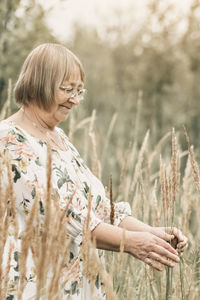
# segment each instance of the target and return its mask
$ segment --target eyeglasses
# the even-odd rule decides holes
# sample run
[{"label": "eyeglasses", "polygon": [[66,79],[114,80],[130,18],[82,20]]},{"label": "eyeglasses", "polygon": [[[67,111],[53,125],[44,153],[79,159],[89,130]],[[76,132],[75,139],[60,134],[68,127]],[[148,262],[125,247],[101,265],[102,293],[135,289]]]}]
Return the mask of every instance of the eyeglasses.
[{"label": "eyeglasses", "polygon": [[80,101],[84,100],[84,97],[87,92],[87,90],[86,89],[82,89],[78,90],[73,88],[70,86],[60,86],[60,88],[59,86],[60,90],[64,91],[68,98],[68,99],[77,97],[78,99],[78,101]]}]

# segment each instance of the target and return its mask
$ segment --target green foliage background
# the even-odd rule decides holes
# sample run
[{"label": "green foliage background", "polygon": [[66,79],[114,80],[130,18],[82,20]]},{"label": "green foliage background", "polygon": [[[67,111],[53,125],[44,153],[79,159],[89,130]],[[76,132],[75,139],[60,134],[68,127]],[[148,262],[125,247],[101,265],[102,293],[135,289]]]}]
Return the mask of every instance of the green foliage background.
[{"label": "green foliage background", "polygon": [[[100,35],[96,29],[74,24],[74,38],[65,45],[76,53],[83,63],[86,75],[86,86],[88,90],[87,100],[74,113],[76,122],[90,115],[94,108],[97,112],[97,119],[96,123],[98,144],[102,146],[113,114],[118,113],[107,151],[107,161],[103,169],[103,178],[107,173],[119,173],[119,165],[116,153],[116,149],[120,148],[123,154],[133,138],[137,138],[139,146],[148,128],[151,132],[151,143],[153,147],[163,135],[173,127],[182,132],[182,125],[187,126],[192,142],[196,147],[200,147],[199,136],[200,60],[200,32],[199,28],[200,10],[199,0],[192,0],[189,11],[187,16],[181,17],[176,15],[174,6],[165,1],[165,5],[159,0],[149,0],[147,7],[147,16],[141,25],[134,24],[134,10],[115,10],[115,22],[111,25],[104,24],[104,34]],[[0,105],[2,106],[7,97],[8,78],[12,78],[13,85],[15,82],[23,62],[30,50],[42,42],[60,42],[52,34],[45,21],[48,14],[35,0],[22,1],[18,0],[3,0],[0,4],[0,16],[1,24],[0,49],[1,53],[0,68]],[[140,119],[136,137],[134,130],[137,108],[138,98],[143,98],[140,107]],[[81,138],[84,138],[83,130],[78,130],[74,138],[79,145],[79,150],[83,152]],[[69,130],[69,121],[61,127]],[[11,112],[15,112],[16,108],[13,100]],[[23,17],[19,17],[19,9],[24,11]],[[101,161],[102,150],[100,146],[98,153]],[[185,24],[184,30],[180,30],[181,23]],[[184,141],[183,133],[180,140]],[[117,181],[117,176],[113,178]]]}]

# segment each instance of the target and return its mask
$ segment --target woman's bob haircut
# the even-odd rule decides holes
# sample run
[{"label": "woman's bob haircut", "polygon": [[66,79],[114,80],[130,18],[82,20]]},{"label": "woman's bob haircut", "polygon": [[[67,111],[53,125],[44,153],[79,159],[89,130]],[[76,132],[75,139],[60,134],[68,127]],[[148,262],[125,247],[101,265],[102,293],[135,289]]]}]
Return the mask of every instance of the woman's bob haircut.
[{"label": "woman's bob haircut", "polygon": [[20,105],[27,106],[31,103],[33,103],[44,110],[49,111],[55,102],[55,93],[64,80],[68,81],[72,75],[73,76],[78,72],[82,81],[84,82],[84,73],[82,65],[78,58],[69,50],[65,47],[63,45],[51,43],[45,43],[33,49],[26,59],[22,67],[21,72],[14,88],[16,102]]}]

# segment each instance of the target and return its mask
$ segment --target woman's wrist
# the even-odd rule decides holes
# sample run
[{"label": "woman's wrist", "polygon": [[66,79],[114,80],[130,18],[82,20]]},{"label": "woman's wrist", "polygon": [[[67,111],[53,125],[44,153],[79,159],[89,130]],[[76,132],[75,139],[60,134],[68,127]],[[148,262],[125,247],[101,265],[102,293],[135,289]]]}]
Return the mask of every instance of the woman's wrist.
[{"label": "woman's wrist", "polygon": [[147,224],[146,224],[139,220],[131,216],[128,216],[123,219],[123,221],[119,224],[119,228],[120,227],[129,231],[140,232],[147,232],[152,233],[153,229],[153,227]]}]

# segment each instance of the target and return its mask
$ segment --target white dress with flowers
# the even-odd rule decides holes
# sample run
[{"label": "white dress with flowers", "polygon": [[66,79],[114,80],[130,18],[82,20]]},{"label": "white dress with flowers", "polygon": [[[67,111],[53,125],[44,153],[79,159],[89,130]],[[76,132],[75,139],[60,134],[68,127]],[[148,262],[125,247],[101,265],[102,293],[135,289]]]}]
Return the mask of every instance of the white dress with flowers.
[{"label": "white dress with flowers", "polygon": [[[67,269],[68,273],[71,266],[73,271],[67,283],[63,292],[63,299],[68,299],[69,294],[73,300],[78,299],[90,300],[91,299],[105,299],[105,295],[102,290],[99,278],[96,279],[95,286],[93,293],[91,294],[88,281],[82,274],[82,263],[80,257],[80,250],[82,241],[83,225],[88,213],[88,194],[91,186],[92,204],[89,227],[92,231],[99,223],[103,222],[110,223],[110,201],[106,198],[104,188],[102,184],[91,172],[84,163],[77,151],[60,128],[56,128],[65,139],[68,148],[67,152],[56,149],[52,149],[52,186],[59,197],[59,201],[60,207],[65,207],[71,196],[76,190],[67,215],[68,221],[67,230],[68,234],[71,238],[70,251],[70,259]],[[24,231],[26,218],[29,214],[36,195],[40,197],[41,209],[42,211],[42,197],[46,183],[46,170],[47,146],[45,142],[32,136],[22,128],[10,121],[5,120],[0,122],[0,154],[4,153],[4,150],[7,149],[11,158],[13,181],[14,193],[16,200],[17,217],[19,226],[19,233]],[[13,248],[10,273],[6,300],[16,299],[17,288],[19,279],[18,268],[18,258],[20,254],[20,244],[15,242]],[[124,217],[131,214],[129,204],[124,202],[115,203],[114,225],[117,227]],[[30,273],[26,275],[26,284],[23,295],[23,300],[34,299],[35,288],[34,279],[31,268],[27,267]],[[31,261],[29,258],[27,263],[31,265]],[[5,253],[9,250],[5,248]]]}]

